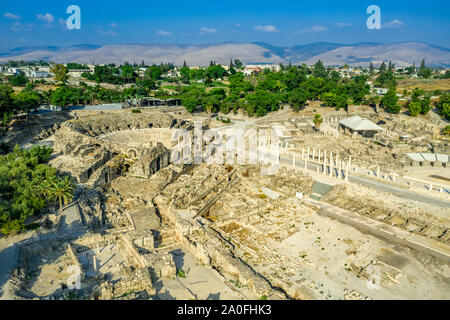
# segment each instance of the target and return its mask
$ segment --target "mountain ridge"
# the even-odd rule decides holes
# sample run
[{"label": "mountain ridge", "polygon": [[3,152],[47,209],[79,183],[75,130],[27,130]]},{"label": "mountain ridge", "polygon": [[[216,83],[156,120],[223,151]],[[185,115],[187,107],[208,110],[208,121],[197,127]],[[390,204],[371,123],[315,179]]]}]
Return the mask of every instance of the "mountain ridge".
[{"label": "mountain ridge", "polygon": [[75,62],[100,64],[107,63],[140,63],[144,61],[148,64],[164,62],[170,62],[180,65],[185,61],[192,65],[209,65],[211,59],[223,64],[228,64],[231,59],[239,59],[245,63],[275,63],[312,64],[320,59],[327,65],[341,65],[345,64],[367,66],[372,62],[376,65],[382,62],[391,60],[398,66],[407,66],[413,63],[419,64],[424,58],[429,66],[450,67],[450,49],[417,41],[400,42],[384,44],[373,42],[366,42],[351,44],[321,42],[292,46],[276,46],[264,42],[242,43],[229,41],[211,44],[196,44],[182,43],[176,44],[164,43],[142,44],[110,44],[106,45],[80,44],[63,47],[52,46],[18,47],[5,52],[0,52],[0,62],[5,62],[9,60],[50,60],[57,63]]}]

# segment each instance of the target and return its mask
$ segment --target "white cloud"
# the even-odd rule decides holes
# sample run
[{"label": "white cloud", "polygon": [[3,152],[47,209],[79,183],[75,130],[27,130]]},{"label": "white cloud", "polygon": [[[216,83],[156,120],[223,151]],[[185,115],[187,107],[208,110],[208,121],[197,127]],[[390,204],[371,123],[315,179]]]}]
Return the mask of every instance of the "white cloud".
[{"label": "white cloud", "polygon": [[237,28],[238,27],[241,27],[243,25],[240,23],[236,23]]},{"label": "white cloud", "polygon": [[162,30],[158,30],[156,33],[158,34],[156,35],[165,36],[170,36],[171,34],[171,32],[166,31]]},{"label": "white cloud", "polygon": [[70,29],[67,28],[67,20],[63,19],[64,18],[60,18],[59,17],[58,22],[62,30],[66,31]]},{"label": "white cloud", "polygon": [[279,31],[275,26],[271,25],[261,26],[262,25],[258,25],[254,27],[255,30],[265,32],[279,32]]},{"label": "white cloud", "polygon": [[324,26],[320,25],[316,25],[305,28],[295,32],[293,33],[309,33],[324,32],[328,31],[328,28]]},{"label": "white cloud", "polygon": [[352,23],[339,22],[338,24],[337,22],[337,26],[342,27],[349,27],[353,25]]},{"label": "white cloud", "polygon": [[115,31],[110,29],[106,30],[101,26],[97,28],[99,29],[97,30],[98,34],[105,36],[118,36],[118,33]]},{"label": "white cloud", "polygon": [[218,29],[210,28],[203,27],[201,28],[199,33],[202,34],[211,34],[219,32],[216,30]]},{"label": "white cloud", "polygon": [[383,25],[382,27],[387,28],[399,28],[406,25],[405,23],[397,19],[394,20],[389,22]]},{"label": "white cloud", "polygon": [[12,24],[11,29],[11,30],[17,32],[18,30],[19,32],[22,26],[20,23],[16,22]]},{"label": "white cloud", "polygon": [[22,18],[19,15],[8,12],[7,12],[2,15],[6,18],[15,20],[19,20]]},{"label": "white cloud", "polygon": [[113,28],[117,29],[118,28],[118,24],[116,23],[112,23],[109,25]]},{"label": "white cloud", "polygon": [[18,22],[14,22],[11,26],[11,28],[10,28],[13,32],[17,32],[21,31],[30,32],[33,30],[34,25],[32,24],[25,24],[25,25]]},{"label": "white cloud", "polygon": [[37,14],[36,16],[39,20],[49,23],[49,24],[53,22],[54,20],[54,16],[49,13],[45,13],[47,14],[42,15],[44,14]]}]

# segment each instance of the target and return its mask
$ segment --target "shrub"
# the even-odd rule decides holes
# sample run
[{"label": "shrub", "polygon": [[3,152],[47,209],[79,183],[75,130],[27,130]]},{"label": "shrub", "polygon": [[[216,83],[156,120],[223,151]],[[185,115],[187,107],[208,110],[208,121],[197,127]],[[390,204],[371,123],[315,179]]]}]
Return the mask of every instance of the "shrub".
[{"label": "shrub", "polygon": [[185,274],[184,270],[180,269],[177,271],[177,276],[180,278],[186,278],[186,272]]},{"label": "shrub", "polygon": [[443,134],[449,136],[450,136],[450,125],[446,126],[443,130]]},{"label": "shrub", "polygon": [[416,116],[421,112],[422,108],[422,106],[420,102],[410,102],[408,106],[409,112],[411,116]]}]

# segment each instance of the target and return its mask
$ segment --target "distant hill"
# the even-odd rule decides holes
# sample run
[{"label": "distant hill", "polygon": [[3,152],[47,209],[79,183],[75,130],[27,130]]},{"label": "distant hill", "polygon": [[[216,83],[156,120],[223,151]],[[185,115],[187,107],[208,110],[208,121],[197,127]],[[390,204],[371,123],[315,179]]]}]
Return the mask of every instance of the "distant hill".
[{"label": "distant hill", "polygon": [[0,54],[0,62],[11,60],[48,60],[59,63],[71,62],[101,64],[108,63],[140,63],[144,60],[146,64],[169,62],[180,65],[185,61],[191,66],[206,65],[212,60],[222,64],[228,65],[231,59],[239,59],[245,63],[273,63],[312,64],[321,59],[325,65],[342,65],[367,66],[372,62],[377,65],[390,60],[398,66],[407,66],[415,62],[418,66],[424,57],[428,66],[450,67],[450,49],[419,42],[411,42],[384,44],[378,43],[340,44],[323,42],[289,47],[279,47],[260,42],[250,43],[240,43],[230,42],[224,43],[205,45],[179,44],[130,44],[101,46],[86,44],[63,47],[46,46],[42,47],[20,47]]}]

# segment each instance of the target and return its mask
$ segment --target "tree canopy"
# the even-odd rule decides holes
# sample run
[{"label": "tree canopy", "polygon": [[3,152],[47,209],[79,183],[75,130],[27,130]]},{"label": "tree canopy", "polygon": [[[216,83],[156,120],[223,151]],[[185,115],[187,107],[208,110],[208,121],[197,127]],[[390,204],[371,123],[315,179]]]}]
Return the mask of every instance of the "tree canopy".
[{"label": "tree canopy", "polygon": [[67,178],[57,177],[56,170],[46,164],[52,152],[51,148],[35,146],[29,150],[23,150],[16,146],[13,152],[5,156],[0,156],[0,231],[5,234],[24,230],[26,220],[30,217],[38,214],[47,206],[52,203],[57,199],[57,195],[52,188],[56,185],[64,184],[66,188],[65,196],[68,201],[72,197],[73,189],[73,183]]}]

